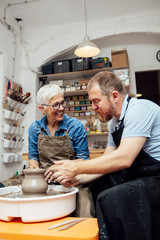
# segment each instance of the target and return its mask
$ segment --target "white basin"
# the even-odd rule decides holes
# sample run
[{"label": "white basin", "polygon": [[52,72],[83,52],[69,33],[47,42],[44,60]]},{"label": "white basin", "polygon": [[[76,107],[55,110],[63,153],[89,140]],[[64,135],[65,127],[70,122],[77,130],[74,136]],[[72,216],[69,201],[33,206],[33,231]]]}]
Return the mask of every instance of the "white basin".
[{"label": "white basin", "polygon": [[60,191],[65,192],[57,195],[51,196],[37,197],[27,198],[23,197],[23,198],[18,197],[14,198],[9,198],[1,196],[1,195],[6,194],[13,193],[17,193],[21,191],[21,186],[16,186],[0,188],[0,216],[0,220],[9,221],[10,221],[15,218],[21,218],[23,222],[38,222],[51,220],[66,216],[73,212],[76,208],[76,193],[78,192],[78,188],[72,187],[74,188],[66,188],[60,185],[49,185],[48,190],[52,189],[56,191]]}]

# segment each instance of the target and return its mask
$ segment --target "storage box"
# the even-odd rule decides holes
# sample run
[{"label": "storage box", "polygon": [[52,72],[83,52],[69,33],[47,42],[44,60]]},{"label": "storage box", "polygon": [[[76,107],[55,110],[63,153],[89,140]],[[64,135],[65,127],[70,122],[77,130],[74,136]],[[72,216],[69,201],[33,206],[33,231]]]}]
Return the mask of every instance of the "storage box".
[{"label": "storage box", "polygon": [[53,62],[53,65],[54,73],[59,73],[70,72],[71,70],[71,64],[70,60],[63,60],[59,61]]},{"label": "storage box", "polygon": [[103,57],[98,57],[100,58],[93,59],[92,62],[92,69],[105,68],[109,67],[109,58],[107,57],[101,58]]},{"label": "storage box", "polygon": [[71,59],[71,61],[72,71],[79,71],[92,69],[92,62],[91,64],[92,58],[75,58]]},{"label": "storage box", "polygon": [[127,67],[129,66],[128,55],[126,50],[113,51],[113,49],[111,53],[112,63],[112,67],[118,68],[121,67]]},{"label": "storage box", "polygon": [[53,73],[53,64],[48,64],[50,65],[42,66],[42,75],[54,74]]}]

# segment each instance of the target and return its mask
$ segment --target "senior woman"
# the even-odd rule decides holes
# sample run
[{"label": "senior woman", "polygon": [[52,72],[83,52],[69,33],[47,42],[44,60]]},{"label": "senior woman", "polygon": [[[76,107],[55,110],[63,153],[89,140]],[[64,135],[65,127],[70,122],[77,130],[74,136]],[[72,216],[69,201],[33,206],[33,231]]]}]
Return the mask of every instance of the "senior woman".
[{"label": "senior woman", "polygon": [[[81,121],[75,118],[68,116],[64,114],[66,102],[65,102],[63,94],[59,86],[55,85],[46,85],[39,89],[37,96],[37,101],[39,108],[45,116],[39,120],[32,123],[28,131],[29,137],[28,136],[29,146],[29,156],[28,154],[30,168],[39,168],[39,167],[47,169],[53,165],[55,160],[69,159],[77,161],[79,158],[84,160],[89,159],[89,155],[88,144],[86,137],[86,132],[83,125]],[[94,217],[94,209],[91,194],[88,187],[84,185],[79,187],[79,191],[77,201],[77,207],[74,216],[85,217]]]},{"label": "senior woman", "polygon": [[37,101],[39,108],[45,116],[39,120],[34,121],[31,125],[28,131],[29,137],[28,136],[29,148],[29,152],[28,156],[29,160],[29,168],[47,168],[54,164],[54,160],[71,159],[89,159],[89,155],[88,144],[86,137],[86,133],[83,125],[81,121],[75,118],[70,117],[64,114],[66,102],[65,102],[62,90],[59,86],[50,84],[52,85],[45,85],[38,90],[37,97]]}]

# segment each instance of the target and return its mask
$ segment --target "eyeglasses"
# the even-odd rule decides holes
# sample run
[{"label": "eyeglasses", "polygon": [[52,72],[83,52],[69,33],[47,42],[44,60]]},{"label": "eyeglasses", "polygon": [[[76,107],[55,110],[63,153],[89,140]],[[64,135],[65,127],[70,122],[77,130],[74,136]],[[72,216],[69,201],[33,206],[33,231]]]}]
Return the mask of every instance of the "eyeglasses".
[{"label": "eyeglasses", "polygon": [[58,103],[58,102],[52,105],[46,104],[42,104],[42,106],[50,106],[55,110],[59,110],[61,105],[64,109],[65,107],[66,106],[68,101],[64,101],[64,100],[60,103]]}]

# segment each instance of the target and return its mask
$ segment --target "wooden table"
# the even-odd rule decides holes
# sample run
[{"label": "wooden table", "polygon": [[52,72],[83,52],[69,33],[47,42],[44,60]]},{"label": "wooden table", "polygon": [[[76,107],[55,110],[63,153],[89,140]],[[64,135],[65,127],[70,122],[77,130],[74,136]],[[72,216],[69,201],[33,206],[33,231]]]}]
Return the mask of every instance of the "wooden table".
[{"label": "wooden table", "polygon": [[72,219],[76,219],[78,218],[70,217],[66,217],[57,220],[47,221],[48,222],[32,223],[24,223],[18,218],[11,221],[10,222],[0,221],[0,239],[15,240],[48,240],[98,240],[99,238],[99,232],[98,228],[97,219],[95,218],[87,218],[86,220],[79,223],[69,229],[61,231],[57,231],[62,227],[60,227],[50,230],[48,230],[48,228],[55,224],[56,224]]}]

